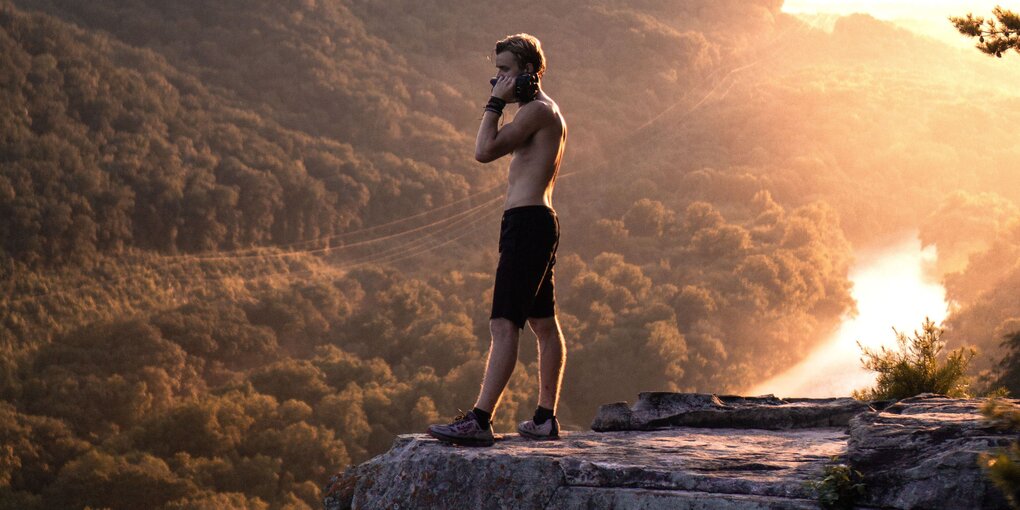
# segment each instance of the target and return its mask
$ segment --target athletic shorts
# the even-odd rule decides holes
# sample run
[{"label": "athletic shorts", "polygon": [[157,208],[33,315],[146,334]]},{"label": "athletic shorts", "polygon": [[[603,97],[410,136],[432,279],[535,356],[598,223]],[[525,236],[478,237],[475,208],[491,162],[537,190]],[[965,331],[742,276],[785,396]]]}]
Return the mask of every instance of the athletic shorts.
[{"label": "athletic shorts", "polygon": [[559,239],[559,223],[555,211],[543,205],[515,207],[504,211],[501,225],[499,243],[499,258],[494,285],[491,318],[505,318],[511,320],[519,328],[523,328],[527,318],[543,318],[555,316],[553,267]]}]

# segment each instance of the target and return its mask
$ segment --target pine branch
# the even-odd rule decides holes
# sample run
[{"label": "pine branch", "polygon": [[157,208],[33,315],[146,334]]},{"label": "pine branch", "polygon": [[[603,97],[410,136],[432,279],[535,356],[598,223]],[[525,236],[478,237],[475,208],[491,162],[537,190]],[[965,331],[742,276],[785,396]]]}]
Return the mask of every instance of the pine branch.
[{"label": "pine branch", "polygon": [[985,53],[1001,58],[1003,52],[1013,49],[1020,54],[1020,14],[998,6],[993,9],[993,13],[996,19],[988,19],[968,13],[965,17],[948,17],[950,21],[960,33],[969,37],[977,37],[979,41],[976,48]]}]

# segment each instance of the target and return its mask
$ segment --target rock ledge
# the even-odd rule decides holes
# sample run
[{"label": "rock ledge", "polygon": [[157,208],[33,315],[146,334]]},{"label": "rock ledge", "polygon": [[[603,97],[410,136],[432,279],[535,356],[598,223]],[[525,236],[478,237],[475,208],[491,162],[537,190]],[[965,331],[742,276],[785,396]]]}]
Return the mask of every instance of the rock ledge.
[{"label": "rock ledge", "polygon": [[642,393],[633,407],[620,403],[602,405],[592,425],[593,431],[563,432],[560,441],[531,441],[510,433],[499,437],[492,448],[467,448],[445,445],[424,434],[401,434],[389,451],[334,477],[326,487],[325,508],[558,508],[725,509],[739,510],[820,508],[808,482],[819,480],[831,456],[839,456],[864,473],[867,495],[858,508],[942,508],[947,509],[1008,508],[1007,502],[976,464],[977,454],[1015,439],[1015,433],[999,429],[985,421],[978,411],[985,399],[952,399],[927,393],[896,402],[857,402],[851,399],[785,399],[685,393]]},{"label": "rock ledge", "polygon": [[691,393],[642,392],[633,407],[624,402],[606,404],[600,407],[590,428],[596,431],[640,430],[653,430],[678,426],[724,428],[750,428],[774,430],[795,428],[846,427],[851,418],[861,412],[873,410],[868,404],[848,397],[816,399],[806,398],[779,399],[771,395],[755,397]]}]

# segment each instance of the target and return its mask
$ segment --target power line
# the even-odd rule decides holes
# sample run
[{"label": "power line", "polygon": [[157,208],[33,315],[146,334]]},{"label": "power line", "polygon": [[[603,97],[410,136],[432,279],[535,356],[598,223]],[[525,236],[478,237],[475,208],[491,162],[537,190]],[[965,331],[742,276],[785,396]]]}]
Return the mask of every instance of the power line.
[{"label": "power line", "polygon": [[[468,209],[450,214],[426,224],[375,237],[338,246],[279,252],[269,250],[306,244],[319,243],[341,240],[357,234],[377,231],[384,228],[403,224],[470,201],[499,189],[503,185],[497,185],[476,192],[453,202],[381,224],[329,236],[283,244],[254,248],[214,252],[215,255],[190,255],[164,256],[161,260],[167,263],[149,269],[154,270],[168,270],[175,266],[195,262],[262,261],[309,255],[336,255],[352,248],[371,245],[416,234],[422,234],[384,250],[379,254],[364,256],[347,263],[341,262],[341,267],[350,267],[372,263],[406,259],[447,244],[476,230],[477,221],[472,220],[466,223],[473,226],[453,238],[442,242],[437,246],[421,247],[437,234],[428,230],[447,223],[436,232],[453,228],[462,219],[494,203],[500,196],[493,197]],[[748,63],[732,67],[719,79],[711,83],[708,91],[677,117],[665,117],[683,103],[701,86],[710,83],[712,76],[722,71],[723,67],[717,67],[702,76],[699,86],[690,89],[684,93],[683,97],[634,129],[614,145],[623,145],[663,119],[680,120],[680,125],[686,123],[689,116],[709,99],[727,80],[777,54],[785,45],[778,42],[787,39],[791,31],[798,33],[809,27],[806,23],[795,21],[796,29],[788,28],[766,45],[769,49],[767,53]],[[69,289],[62,289],[19,297],[7,302],[35,301],[49,296],[116,284],[135,275],[127,274],[114,279]],[[580,168],[559,174],[556,179],[569,177],[603,167],[609,163],[603,161],[602,165],[576,165]],[[735,83],[734,78],[720,98],[725,96]]]}]

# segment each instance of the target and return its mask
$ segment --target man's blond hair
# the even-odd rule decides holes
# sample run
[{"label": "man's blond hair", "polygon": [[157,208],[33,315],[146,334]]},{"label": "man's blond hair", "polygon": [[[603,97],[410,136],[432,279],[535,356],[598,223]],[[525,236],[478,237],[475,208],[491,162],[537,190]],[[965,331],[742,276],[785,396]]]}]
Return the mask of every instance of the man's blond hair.
[{"label": "man's blond hair", "polygon": [[510,35],[496,43],[495,52],[497,54],[507,51],[513,54],[518,65],[522,70],[526,70],[526,65],[530,62],[533,66],[535,75],[541,77],[544,73],[546,69],[546,60],[540,42],[536,37],[526,33],[520,33],[518,34]]}]

